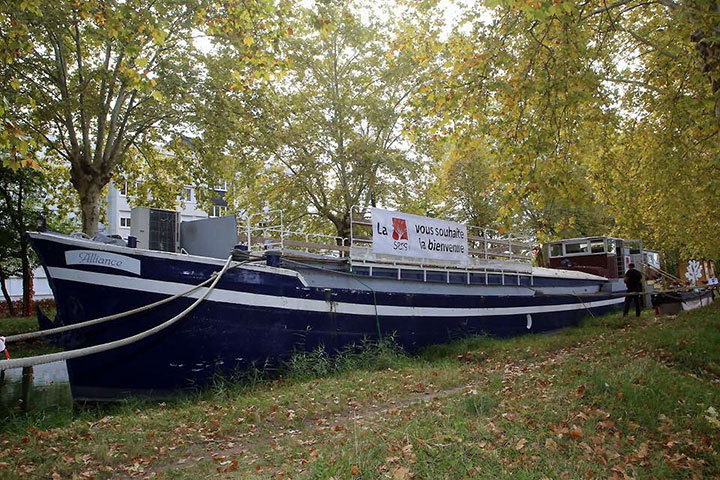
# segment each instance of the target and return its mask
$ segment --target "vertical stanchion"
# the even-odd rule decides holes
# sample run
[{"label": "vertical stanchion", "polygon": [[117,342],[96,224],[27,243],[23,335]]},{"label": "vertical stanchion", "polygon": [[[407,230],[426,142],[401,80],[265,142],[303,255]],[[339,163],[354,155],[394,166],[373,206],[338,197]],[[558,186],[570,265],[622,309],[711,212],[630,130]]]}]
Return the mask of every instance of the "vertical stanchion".
[{"label": "vertical stanchion", "polygon": [[25,412],[29,411],[29,405],[30,395],[32,387],[33,381],[33,369],[32,365],[27,367],[23,367],[22,372],[22,390],[21,394],[22,404],[21,408]]}]

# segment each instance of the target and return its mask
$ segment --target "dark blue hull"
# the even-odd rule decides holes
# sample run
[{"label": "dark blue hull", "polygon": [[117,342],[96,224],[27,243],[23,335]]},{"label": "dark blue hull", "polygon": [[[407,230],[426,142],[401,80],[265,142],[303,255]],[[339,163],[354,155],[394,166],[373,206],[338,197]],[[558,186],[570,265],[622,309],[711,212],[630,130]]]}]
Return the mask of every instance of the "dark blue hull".
[{"label": "dark blue hull", "polygon": [[[314,278],[312,269],[278,269],[261,264],[228,270],[208,299],[175,325],[140,342],[114,350],[68,361],[68,373],[75,398],[115,398],[131,393],[160,394],[179,389],[207,385],[217,374],[230,375],[247,367],[274,365],[297,349],[310,350],[322,345],[330,352],[366,338],[390,335],[409,352],[430,344],[442,343],[477,333],[502,336],[551,330],[573,325],[590,312],[597,315],[617,307],[623,300],[601,292],[602,282],[579,282],[594,293],[548,294],[548,286],[542,294],[526,287],[427,285],[398,280],[355,279],[347,273],[323,272],[321,278]],[[58,319],[67,325],[143,306],[200,283],[221,268],[221,262],[210,259],[142,251],[43,234],[33,234],[33,243],[48,273],[58,306]],[[186,308],[193,299],[183,298],[144,313],[69,332],[61,340],[66,348],[73,349],[125,338],[159,324]],[[139,273],[93,264],[71,264],[67,252],[99,251],[138,262]],[[558,279],[562,293],[567,291],[567,280]]]}]

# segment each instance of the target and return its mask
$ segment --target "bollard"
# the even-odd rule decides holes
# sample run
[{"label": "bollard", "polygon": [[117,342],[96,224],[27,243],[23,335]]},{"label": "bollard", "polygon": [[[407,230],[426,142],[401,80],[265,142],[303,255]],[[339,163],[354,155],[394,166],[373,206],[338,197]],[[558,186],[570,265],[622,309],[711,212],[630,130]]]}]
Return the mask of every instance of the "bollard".
[{"label": "bollard", "polygon": [[29,410],[29,406],[30,394],[33,382],[33,366],[23,367],[22,372],[22,388],[21,397],[22,403],[21,408],[23,412],[27,412]]}]

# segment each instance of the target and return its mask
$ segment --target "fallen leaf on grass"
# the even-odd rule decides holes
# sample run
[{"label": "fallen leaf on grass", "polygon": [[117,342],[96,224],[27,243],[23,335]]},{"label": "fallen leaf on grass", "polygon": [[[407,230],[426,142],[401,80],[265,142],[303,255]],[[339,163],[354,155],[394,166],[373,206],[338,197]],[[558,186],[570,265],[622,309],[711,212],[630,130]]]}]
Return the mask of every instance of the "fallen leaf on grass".
[{"label": "fallen leaf on grass", "polygon": [[359,474],[360,472],[360,470],[358,466],[356,465],[352,465],[350,471],[351,475],[355,476]]},{"label": "fallen leaf on grass", "polygon": [[520,440],[515,447],[515,450],[519,451],[523,449],[527,443],[527,440],[524,438]]},{"label": "fallen leaf on grass", "polygon": [[598,427],[605,429],[608,429],[615,426],[615,424],[613,421],[607,420],[606,421],[602,421],[597,423]]},{"label": "fallen leaf on grass", "polygon": [[[219,473],[224,473],[237,470],[239,465],[237,460],[233,460],[231,461],[225,462],[220,466],[215,469]],[[256,468],[260,466],[256,465]]]},{"label": "fallen leaf on grass", "polygon": [[410,470],[404,467],[397,467],[393,472],[393,479],[396,480],[408,480],[410,477]]},{"label": "fallen leaf on grass", "polygon": [[720,428],[720,419],[718,419],[718,414],[716,410],[711,406],[705,411],[710,415],[705,415],[704,417],[710,425],[716,428]]},{"label": "fallen leaf on grass", "polygon": [[583,396],[585,392],[586,388],[584,384],[579,386],[578,386],[576,390],[576,394],[579,396]]},{"label": "fallen leaf on grass", "polygon": [[558,444],[553,440],[549,438],[545,440],[545,448],[553,452],[557,452],[558,448]]}]

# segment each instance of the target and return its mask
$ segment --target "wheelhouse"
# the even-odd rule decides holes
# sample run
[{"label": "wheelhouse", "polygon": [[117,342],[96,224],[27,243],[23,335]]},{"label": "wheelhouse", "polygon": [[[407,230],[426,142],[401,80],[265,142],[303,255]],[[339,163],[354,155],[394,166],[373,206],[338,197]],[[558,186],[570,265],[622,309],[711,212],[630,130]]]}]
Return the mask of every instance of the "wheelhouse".
[{"label": "wheelhouse", "polygon": [[638,240],[628,240],[612,237],[585,237],[568,239],[547,244],[545,250],[548,266],[552,268],[581,271],[610,278],[622,278],[630,263],[645,265],[642,242]]}]

